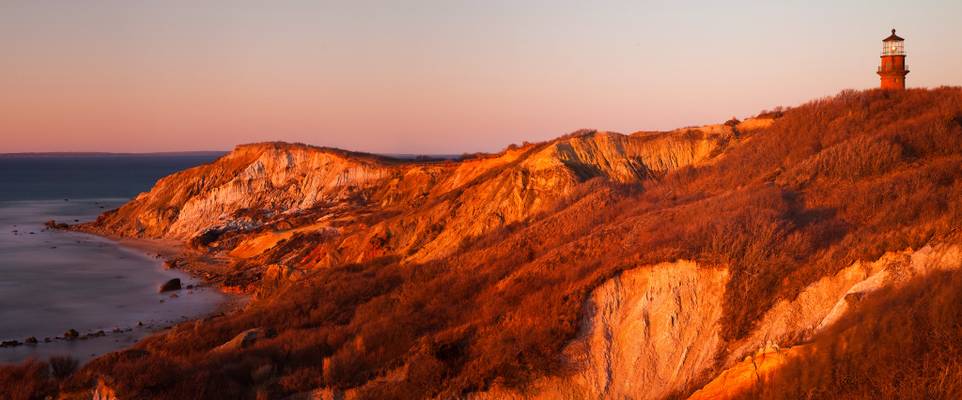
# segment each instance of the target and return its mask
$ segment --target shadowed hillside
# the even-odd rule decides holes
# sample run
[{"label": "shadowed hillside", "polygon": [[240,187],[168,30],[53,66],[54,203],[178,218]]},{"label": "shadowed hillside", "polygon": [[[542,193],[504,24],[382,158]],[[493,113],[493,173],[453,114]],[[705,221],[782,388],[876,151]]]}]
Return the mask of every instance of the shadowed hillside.
[{"label": "shadowed hillside", "polygon": [[[758,351],[777,345],[786,348],[814,340],[819,350],[863,327],[858,317],[846,318],[834,329],[850,297],[887,299],[899,293],[924,296],[913,279],[960,268],[958,231],[962,213],[962,93],[957,87],[930,90],[845,92],[793,108],[767,121],[634,135],[585,132],[476,159],[444,163],[399,162],[310,147],[276,144],[243,146],[214,163],[165,177],[154,189],[82,229],[115,235],[186,240],[203,253],[234,257],[231,284],[259,295],[245,311],[182,325],[143,341],[130,350],[101,357],[66,378],[45,381],[79,393],[100,382],[124,398],[333,398],[638,398],[685,397]],[[214,349],[251,328],[258,332],[250,346]],[[775,378],[760,390],[772,398],[795,388]],[[35,365],[2,373],[42,376]],[[926,380],[950,370],[931,368],[920,372]],[[924,313],[930,303],[907,300],[915,312]],[[851,375],[855,385],[870,385],[867,375]],[[915,330],[939,325],[933,322],[907,325]],[[838,359],[862,362],[842,351]],[[941,350],[928,350],[935,357],[951,356]],[[823,365],[817,357],[800,365]],[[826,382],[824,390],[847,390]]]}]

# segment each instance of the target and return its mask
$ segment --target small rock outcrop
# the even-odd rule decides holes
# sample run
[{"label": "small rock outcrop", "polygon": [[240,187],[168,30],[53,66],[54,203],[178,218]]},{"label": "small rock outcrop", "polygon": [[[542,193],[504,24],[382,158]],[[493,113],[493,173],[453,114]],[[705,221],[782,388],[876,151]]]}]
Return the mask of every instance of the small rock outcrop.
[{"label": "small rock outcrop", "polygon": [[179,278],[175,278],[169,280],[160,286],[159,291],[161,293],[171,291],[181,290],[181,281]]},{"label": "small rock outcrop", "polygon": [[270,264],[265,270],[262,276],[259,290],[269,292],[298,281],[304,276],[304,272],[293,267],[277,264]]},{"label": "small rock outcrop", "polygon": [[250,347],[252,345],[257,341],[267,337],[267,330],[259,328],[254,328],[242,332],[229,341],[213,349],[212,352],[225,352],[234,351]]}]

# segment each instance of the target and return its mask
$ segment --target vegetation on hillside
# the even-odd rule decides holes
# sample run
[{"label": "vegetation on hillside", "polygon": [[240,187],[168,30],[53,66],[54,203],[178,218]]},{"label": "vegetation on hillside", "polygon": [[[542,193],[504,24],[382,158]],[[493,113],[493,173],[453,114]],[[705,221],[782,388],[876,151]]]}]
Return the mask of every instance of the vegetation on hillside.
[{"label": "vegetation on hillside", "polygon": [[[481,237],[467,239],[453,255],[426,264],[406,265],[391,257],[319,270],[308,279],[261,300],[242,313],[199,323],[188,323],[138,344],[134,350],[103,356],[61,382],[64,388],[89,387],[100,374],[109,376],[119,392],[154,398],[273,398],[321,387],[358,388],[362,398],[452,398],[496,384],[520,389],[541,375],[566,373],[559,352],[577,332],[584,301],[593,288],[627,268],[683,258],[698,260],[702,265],[727,265],[732,276],[726,292],[723,338],[733,341],[748,334],[761,315],[779,299],[791,298],[811,282],[859,260],[874,260],[887,251],[914,248],[949,236],[962,219],[962,89],[942,88],[931,90],[846,92],[784,111],[773,126],[744,135],[714,163],[677,172],[635,185],[619,185],[597,178],[584,182],[579,190],[544,213]],[[276,334],[244,350],[214,353],[210,350],[249,328],[264,328]],[[19,371],[21,367],[0,369],[0,382]]]},{"label": "vegetation on hillside", "polygon": [[962,271],[946,271],[919,278],[900,289],[887,289],[866,299],[856,311],[816,338],[810,346],[813,350],[793,359],[769,378],[742,396],[749,399],[815,399],[819,398],[852,399],[878,398],[893,399],[962,399],[962,326]]}]

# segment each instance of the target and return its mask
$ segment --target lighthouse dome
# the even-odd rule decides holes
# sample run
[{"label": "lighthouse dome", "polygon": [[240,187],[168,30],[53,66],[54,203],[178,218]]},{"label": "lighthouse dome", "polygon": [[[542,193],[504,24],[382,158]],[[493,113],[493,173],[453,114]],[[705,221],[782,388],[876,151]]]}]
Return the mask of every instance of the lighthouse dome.
[{"label": "lighthouse dome", "polygon": [[893,29],[891,31],[891,35],[883,40],[884,42],[903,41],[904,41],[904,39],[896,35],[896,31],[897,30]]}]

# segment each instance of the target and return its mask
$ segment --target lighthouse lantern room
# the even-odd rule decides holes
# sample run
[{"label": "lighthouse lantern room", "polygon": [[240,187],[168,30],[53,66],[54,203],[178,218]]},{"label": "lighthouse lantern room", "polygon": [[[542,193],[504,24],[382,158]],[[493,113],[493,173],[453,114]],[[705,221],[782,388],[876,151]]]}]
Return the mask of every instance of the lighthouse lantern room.
[{"label": "lighthouse lantern room", "polygon": [[878,75],[880,76],[882,89],[905,90],[905,77],[909,72],[905,63],[905,58],[904,39],[896,35],[896,30],[892,28],[891,35],[883,40],[883,44],[881,58],[881,63],[877,71]]}]

